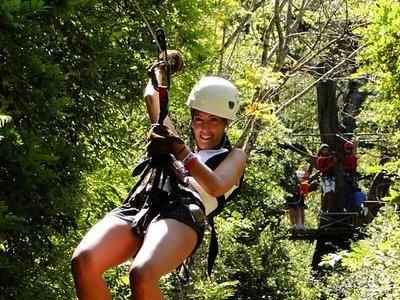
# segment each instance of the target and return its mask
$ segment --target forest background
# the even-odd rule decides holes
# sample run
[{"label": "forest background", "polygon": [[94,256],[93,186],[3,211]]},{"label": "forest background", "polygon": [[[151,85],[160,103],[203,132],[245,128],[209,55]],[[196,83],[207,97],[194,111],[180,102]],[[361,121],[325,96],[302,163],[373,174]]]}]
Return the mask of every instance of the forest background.
[{"label": "forest background", "polygon": [[[184,72],[172,78],[170,105],[171,116],[179,131],[188,140],[189,115],[184,102],[193,84],[204,75],[219,75],[230,79],[238,86],[243,100],[239,120],[228,130],[232,141],[249,153],[249,162],[241,196],[217,218],[220,251],[211,282],[206,276],[207,239],[192,263],[192,282],[187,286],[180,285],[173,274],[162,279],[162,287],[168,299],[400,299],[400,223],[397,208],[399,204],[400,128],[400,2],[393,0],[281,0],[269,1],[203,0],[147,1],[139,2],[151,26],[165,28],[168,46],[183,52],[186,64]],[[136,179],[131,177],[131,170],[145,154],[146,133],[149,128],[142,97],[146,80],[146,66],[157,57],[157,49],[133,1],[67,0],[43,1],[0,0],[0,299],[75,299],[70,267],[70,258],[74,248],[90,226],[107,212],[121,203]],[[321,91],[330,93],[338,112],[339,126],[351,119],[358,147],[359,171],[366,178],[360,182],[363,191],[368,192],[374,174],[381,172],[395,175],[383,208],[366,230],[366,238],[351,243],[351,250],[338,252],[326,257],[320,265],[324,275],[312,276],[311,263],[315,243],[288,240],[288,221],[283,207],[288,171],[308,164],[304,157],[279,146],[283,143],[299,143],[315,154],[321,141],[318,135],[323,125],[319,124]],[[128,263],[108,272],[105,277],[116,299],[128,299]],[[315,229],[320,197],[317,191],[307,199],[306,226]],[[364,95],[358,106],[348,110],[349,95]]]}]

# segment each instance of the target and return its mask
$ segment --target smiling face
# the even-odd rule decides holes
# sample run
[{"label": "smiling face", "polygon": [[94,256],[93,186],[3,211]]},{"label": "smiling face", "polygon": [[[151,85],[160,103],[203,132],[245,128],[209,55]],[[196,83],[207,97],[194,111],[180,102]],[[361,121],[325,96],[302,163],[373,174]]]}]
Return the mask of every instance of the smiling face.
[{"label": "smiling face", "polygon": [[198,150],[208,150],[212,149],[219,144],[223,136],[228,123],[226,119],[204,112],[198,110],[194,110],[191,123],[191,127],[193,130],[196,143]]}]

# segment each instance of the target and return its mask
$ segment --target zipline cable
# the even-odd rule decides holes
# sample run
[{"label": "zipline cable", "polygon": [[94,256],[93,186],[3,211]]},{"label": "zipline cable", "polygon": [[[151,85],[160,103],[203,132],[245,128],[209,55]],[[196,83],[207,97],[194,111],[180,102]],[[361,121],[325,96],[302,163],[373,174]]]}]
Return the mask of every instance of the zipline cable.
[{"label": "zipline cable", "polygon": [[146,25],[151,36],[152,36],[160,51],[164,51],[163,50],[158,40],[156,35],[152,29],[144,14],[137,1],[138,0],[133,0],[142,18]]},{"label": "zipline cable", "polygon": [[379,136],[383,135],[388,133],[339,133],[341,134],[335,133],[324,133],[326,134],[320,133],[295,133],[287,132],[286,135],[295,136],[317,136],[315,137],[324,136],[336,136],[340,135],[345,136]]},{"label": "zipline cable", "polygon": [[162,58],[158,56],[159,63],[156,65],[160,66],[164,66],[166,71],[166,79],[167,83],[165,87],[158,82],[154,70],[155,65],[148,71],[151,79],[152,84],[155,90],[159,92],[159,99],[160,111],[158,119],[158,124],[163,124],[164,120],[168,114],[168,90],[170,86],[170,69],[168,61],[168,56],[165,36],[163,28],[159,28],[154,32],[143,12],[137,0],[133,0],[142,18],[146,25],[151,36],[152,36],[160,51],[163,53],[164,57]]}]

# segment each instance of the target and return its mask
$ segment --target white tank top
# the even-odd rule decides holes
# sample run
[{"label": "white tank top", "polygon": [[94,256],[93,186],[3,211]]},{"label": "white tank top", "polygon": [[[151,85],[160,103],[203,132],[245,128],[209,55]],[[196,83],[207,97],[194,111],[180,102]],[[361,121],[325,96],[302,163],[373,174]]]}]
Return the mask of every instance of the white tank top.
[{"label": "white tank top", "polygon": [[[187,180],[190,187],[198,194],[200,199],[204,206],[206,215],[208,215],[217,208],[218,204],[217,198],[212,196],[206,192],[194,178],[188,175]],[[205,163],[209,159],[214,156],[229,151],[223,148],[222,149],[212,150],[201,150],[195,154],[197,154],[201,162]],[[227,198],[238,186],[239,182],[238,184],[234,186],[223,195]]]}]

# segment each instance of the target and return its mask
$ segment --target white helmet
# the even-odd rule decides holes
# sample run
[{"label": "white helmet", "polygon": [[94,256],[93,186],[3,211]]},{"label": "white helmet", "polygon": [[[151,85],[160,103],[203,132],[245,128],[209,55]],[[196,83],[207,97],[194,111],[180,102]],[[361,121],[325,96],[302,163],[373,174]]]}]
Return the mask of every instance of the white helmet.
[{"label": "white helmet", "polygon": [[295,171],[297,177],[299,180],[302,179],[307,179],[309,175],[307,170],[303,169],[298,169],[297,171],[296,169],[296,173]]},{"label": "white helmet", "polygon": [[208,77],[204,77],[195,85],[190,94],[187,103],[190,108],[199,110],[205,112],[230,120],[235,120],[239,107],[239,96],[236,87],[229,81],[220,77],[210,76]]}]

